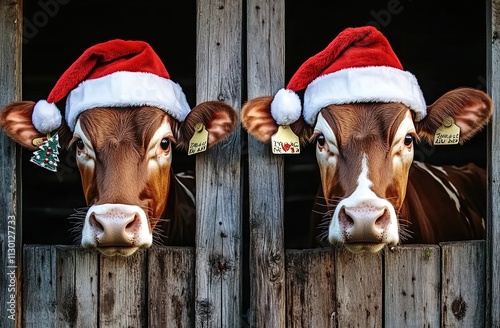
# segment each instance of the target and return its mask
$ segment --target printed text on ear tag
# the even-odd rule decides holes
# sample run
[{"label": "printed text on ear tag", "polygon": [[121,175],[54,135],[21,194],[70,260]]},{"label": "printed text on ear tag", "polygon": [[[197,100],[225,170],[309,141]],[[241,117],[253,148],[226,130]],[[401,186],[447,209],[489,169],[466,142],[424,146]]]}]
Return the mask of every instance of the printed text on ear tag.
[{"label": "printed text on ear tag", "polygon": [[288,125],[286,126],[279,126],[278,130],[271,138],[272,153],[276,154],[300,154],[300,145],[298,136],[294,134],[294,133]]},{"label": "printed text on ear tag", "polygon": [[444,121],[442,125],[436,131],[434,139],[434,145],[453,145],[459,143],[460,133],[460,129],[454,122],[453,118],[447,117]]},{"label": "printed text on ear tag", "polygon": [[195,128],[195,130],[194,134],[190,140],[189,146],[188,149],[188,155],[190,155],[205,151],[207,149],[208,137],[208,132],[205,128],[205,127],[202,123],[198,123]]}]

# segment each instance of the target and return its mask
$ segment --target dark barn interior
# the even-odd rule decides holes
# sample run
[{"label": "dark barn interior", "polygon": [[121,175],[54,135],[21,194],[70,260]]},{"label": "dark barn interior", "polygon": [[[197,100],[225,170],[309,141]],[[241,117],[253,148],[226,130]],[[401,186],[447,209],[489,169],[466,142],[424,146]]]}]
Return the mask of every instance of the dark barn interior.
[{"label": "dark barn interior", "polygon": [[[378,27],[388,38],[405,69],[413,73],[418,79],[428,104],[450,89],[462,86],[486,89],[486,5],[484,1],[474,2],[390,0],[378,1],[329,1],[312,0],[307,2],[286,1],[286,81],[306,59],[320,51],[344,28],[369,24]],[[195,106],[196,34],[196,1],[123,1],[114,3],[92,0],[55,1],[49,2],[24,1],[23,81],[23,99],[35,101],[46,98],[59,77],[84,50],[94,44],[115,38],[143,40],[149,42],[163,60],[173,80],[182,86],[191,106]],[[23,244],[74,244],[74,238],[69,231],[72,225],[68,217],[77,208],[85,206],[78,171],[71,151],[61,150],[59,173],[52,173],[30,163],[31,152],[23,150],[22,191]],[[287,248],[302,248],[308,225],[308,217],[319,181],[312,146],[300,154],[287,156],[285,162],[285,234]],[[472,161],[486,167],[487,132],[483,132],[463,146],[432,147],[428,145],[420,145],[416,152],[416,159],[434,163],[451,163],[458,164]],[[182,153],[175,153],[174,170],[179,171],[194,167],[194,159]]]}]

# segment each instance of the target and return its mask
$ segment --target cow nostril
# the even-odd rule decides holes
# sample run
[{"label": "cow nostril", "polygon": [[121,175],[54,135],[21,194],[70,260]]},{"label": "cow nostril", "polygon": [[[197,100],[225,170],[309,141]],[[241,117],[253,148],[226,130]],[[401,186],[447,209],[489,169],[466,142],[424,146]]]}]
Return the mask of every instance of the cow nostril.
[{"label": "cow nostril", "polygon": [[339,212],[339,220],[342,227],[347,228],[354,226],[354,220],[346,213],[345,208],[346,207],[342,207]]},{"label": "cow nostril", "polygon": [[383,229],[385,230],[388,226],[390,222],[390,215],[388,210],[386,209],[385,209],[383,214],[377,218],[375,222],[375,226],[381,229]]},{"label": "cow nostril", "polygon": [[126,225],[125,230],[128,233],[136,233],[140,228],[140,216],[137,214],[135,214],[133,220],[132,220]]},{"label": "cow nostril", "polygon": [[89,223],[94,231],[96,233],[100,233],[104,232],[104,228],[102,224],[96,220],[94,213],[92,213],[89,217]]}]

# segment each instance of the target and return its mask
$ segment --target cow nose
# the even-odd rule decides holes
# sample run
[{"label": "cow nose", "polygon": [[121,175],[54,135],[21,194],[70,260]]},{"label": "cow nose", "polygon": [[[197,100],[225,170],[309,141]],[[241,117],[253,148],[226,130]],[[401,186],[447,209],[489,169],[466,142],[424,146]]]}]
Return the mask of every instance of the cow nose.
[{"label": "cow nose", "polygon": [[100,246],[126,246],[133,245],[136,241],[141,224],[139,213],[114,213],[111,211],[104,213],[92,213],[89,218],[89,222],[94,232],[94,235],[97,241]]},{"label": "cow nose", "polygon": [[339,220],[344,232],[346,238],[346,242],[377,243],[382,242],[389,226],[390,222],[390,214],[388,209],[384,206],[375,207],[374,206],[361,206],[349,207],[343,206],[339,213]]}]

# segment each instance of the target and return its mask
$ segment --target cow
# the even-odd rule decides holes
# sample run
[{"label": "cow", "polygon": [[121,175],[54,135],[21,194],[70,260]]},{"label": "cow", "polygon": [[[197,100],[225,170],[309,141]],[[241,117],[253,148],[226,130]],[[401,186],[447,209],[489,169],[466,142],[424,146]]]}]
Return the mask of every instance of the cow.
[{"label": "cow", "polygon": [[[171,81],[159,59],[147,43],[139,41],[112,40],[89,48],[63,75],[45,102],[19,101],[6,105],[0,112],[0,126],[9,137],[27,149],[34,150],[38,148],[32,141],[44,137],[48,131],[57,132],[61,146],[74,150],[88,209],[75,215],[82,219],[77,228],[81,237],[80,244],[86,248],[95,249],[105,256],[130,256],[139,249],[152,246],[154,235],[166,245],[194,246],[195,232],[195,179],[191,174],[174,173],[172,166],[174,147],[186,151],[190,146],[190,141],[195,133],[206,130],[208,136],[199,143],[209,148],[225,140],[235,129],[238,121],[236,111],[229,105],[220,101],[206,101],[190,109],[179,85]],[[58,115],[49,104],[60,100],[66,98],[65,121],[53,123],[53,117]],[[74,75],[84,76],[84,81],[73,82]],[[39,126],[50,126],[46,130]]]},{"label": "cow", "polygon": [[[488,123],[493,111],[492,100],[484,91],[463,87],[448,91],[429,106],[426,105],[415,78],[411,73],[404,71],[384,36],[373,27],[347,28],[321,52],[307,60],[292,77],[286,89],[281,89],[273,96],[260,96],[246,101],[241,110],[241,123],[248,133],[262,142],[268,143],[278,133],[280,126],[287,126],[294,132],[302,146],[314,144],[321,183],[311,217],[310,246],[331,245],[344,248],[352,253],[367,252],[375,253],[402,243],[434,243],[457,240],[483,239],[485,235],[486,197],[486,175],[484,169],[473,163],[462,166],[436,166],[414,160],[414,148],[417,141],[431,144],[444,141],[436,136],[449,137],[445,142],[462,143],[472,137]],[[303,109],[297,92],[304,90]],[[438,131],[453,131],[451,137]],[[441,130],[445,125],[456,130]]]}]

